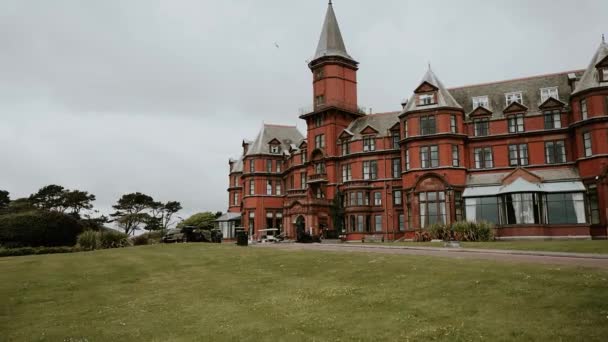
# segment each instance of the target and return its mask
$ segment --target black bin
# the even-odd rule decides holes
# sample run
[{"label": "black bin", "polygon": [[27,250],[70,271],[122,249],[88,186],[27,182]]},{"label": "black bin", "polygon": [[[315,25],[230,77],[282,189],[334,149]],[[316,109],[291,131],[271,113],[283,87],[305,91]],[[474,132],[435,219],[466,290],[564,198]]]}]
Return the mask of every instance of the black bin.
[{"label": "black bin", "polygon": [[240,246],[248,246],[248,234],[245,232],[239,231],[241,232],[237,232],[237,245]]}]

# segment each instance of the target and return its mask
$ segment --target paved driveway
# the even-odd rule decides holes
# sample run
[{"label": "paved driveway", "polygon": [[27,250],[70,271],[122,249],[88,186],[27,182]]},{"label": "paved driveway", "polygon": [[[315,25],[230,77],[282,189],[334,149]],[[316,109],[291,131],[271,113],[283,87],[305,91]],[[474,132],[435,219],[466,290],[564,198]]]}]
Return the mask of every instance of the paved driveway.
[{"label": "paved driveway", "polygon": [[573,253],[564,253],[533,251],[496,250],[482,249],[418,247],[400,246],[374,245],[330,244],[309,244],[282,243],[278,244],[259,244],[254,246],[257,248],[271,248],[285,250],[309,250],[339,252],[359,252],[393,254],[430,256],[456,258],[465,259],[463,258],[492,260],[504,262],[521,262],[554,265],[561,265],[600,268],[608,270],[608,255]]}]

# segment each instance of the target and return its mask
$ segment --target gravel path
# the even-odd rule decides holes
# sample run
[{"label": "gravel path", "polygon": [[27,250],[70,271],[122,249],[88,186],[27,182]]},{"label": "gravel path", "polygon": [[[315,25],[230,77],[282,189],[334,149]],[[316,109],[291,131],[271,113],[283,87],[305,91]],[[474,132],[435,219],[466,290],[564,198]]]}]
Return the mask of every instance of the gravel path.
[{"label": "gravel path", "polygon": [[256,244],[254,248],[271,248],[285,250],[305,250],[328,251],[353,252],[379,253],[390,254],[413,255],[444,257],[466,259],[464,258],[492,260],[502,262],[519,262],[554,265],[578,266],[585,267],[599,268],[608,270],[608,255],[572,253],[559,253],[553,252],[531,251],[497,250],[453,248],[417,247],[399,246],[387,246],[336,244],[305,244],[287,243],[273,244],[270,243],[266,244]]}]

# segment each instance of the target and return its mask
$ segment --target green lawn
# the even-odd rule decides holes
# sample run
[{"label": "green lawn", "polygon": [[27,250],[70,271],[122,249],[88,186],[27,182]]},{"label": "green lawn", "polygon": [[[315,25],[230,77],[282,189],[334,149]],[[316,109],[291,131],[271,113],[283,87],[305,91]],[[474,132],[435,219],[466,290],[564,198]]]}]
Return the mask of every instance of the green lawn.
[{"label": "green lawn", "polygon": [[151,246],[70,254],[0,258],[0,341],[181,341],[256,340],[278,341],[425,340],[467,341],[472,340],[505,341],[519,340],[534,341],[605,341],[608,334],[608,272],[591,269],[578,269],[554,266],[398,255],[281,250],[206,244]]},{"label": "green lawn", "polygon": [[[543,251],[560,252],[585,253],[608,254],[608,240],[562,240],[532,241],[505,241],[483,242],[465,242],[461,243],[463,248],[497,249],[510,250]],[[391,245],[415,246],[424,247],[443,247],[443,243],[437,243],[427,242],[423,243],[417,242],[398,242],[396,243],[384,243]]]}]

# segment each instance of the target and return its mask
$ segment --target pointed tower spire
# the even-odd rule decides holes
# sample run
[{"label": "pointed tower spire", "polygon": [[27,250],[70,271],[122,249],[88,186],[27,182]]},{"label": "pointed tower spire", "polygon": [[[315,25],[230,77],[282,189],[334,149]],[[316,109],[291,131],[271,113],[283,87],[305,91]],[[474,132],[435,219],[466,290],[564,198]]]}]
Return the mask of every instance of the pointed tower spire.
[{"label": "pointed tower spire", "polygon": [[332,1],[329,0],[328,7],[319,42],[313,60],[315,60],[327,56],[336,56],[345,58],[354,61],[352,57],[347,52],[333,7]]},{"label": "pointed tower spire", "polygon": [[577,83],[573,94],[576,94],[585,90],[605,86],[605,80],[603,83],[599,73],[604,72],[604,68],[608,69],[608,45],[605,41],[602,35],[602,41],[592,58],[586,70]]},{"label": "pointed tower spire", "polygon": [[[449,91],[445,87],[432,70],[429,62],[428,67],[426,72],[412,96],[407,103],[404,109],[404,112],[412,111],[416,109],[438,107],[447,107],[461,109],[462,107],[453,97]],[[432,105],[425,104],[421,106],[420,101],[416,101],[417,95],[420,93],[431,93],[435,94],[435,103],[431,104]]]}]

